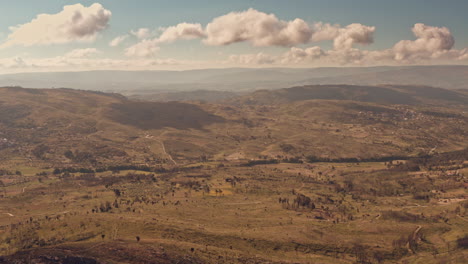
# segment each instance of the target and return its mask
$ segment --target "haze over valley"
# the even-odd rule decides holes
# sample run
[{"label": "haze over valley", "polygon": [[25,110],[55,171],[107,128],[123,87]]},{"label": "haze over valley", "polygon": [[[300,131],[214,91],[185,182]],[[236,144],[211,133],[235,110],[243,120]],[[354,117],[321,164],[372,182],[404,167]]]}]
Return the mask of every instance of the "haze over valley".
[{"label": "haze over valley", "polygon": [[174,71],[95,71],[73,72],[47,72],[8,74],[0,75],[0,86],[17,86],[35,88],[71,88],[85,90],[110,91],[123,93],[128,95],[144,93],[206,90],[240,92],[245,92],[262,89],[276,89],[307,85],[331,84],[368,85],[396,84],[401,85],[420,85],[431,86],[449,89],[468,89],[468,66],[414,66],[333,68],[270,68],[260,69],[238,68]]}]

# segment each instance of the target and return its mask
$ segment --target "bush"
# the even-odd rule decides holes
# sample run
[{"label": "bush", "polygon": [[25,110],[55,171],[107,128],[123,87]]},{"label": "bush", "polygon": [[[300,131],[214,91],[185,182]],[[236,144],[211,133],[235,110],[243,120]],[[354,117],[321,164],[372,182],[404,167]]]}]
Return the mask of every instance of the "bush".
[{"label": "bush", "polygon": [[421,216],[413,214],[407,212],[399,211],[386,211],[382,212],[382,217],[385,219],[393,219],[402,222],[415,222],[421,220]]},{"label": "bush", "polygon": [[468,235],[466,235],[462,238],[457,239],[457,245],[459,248],[468,249]]}]

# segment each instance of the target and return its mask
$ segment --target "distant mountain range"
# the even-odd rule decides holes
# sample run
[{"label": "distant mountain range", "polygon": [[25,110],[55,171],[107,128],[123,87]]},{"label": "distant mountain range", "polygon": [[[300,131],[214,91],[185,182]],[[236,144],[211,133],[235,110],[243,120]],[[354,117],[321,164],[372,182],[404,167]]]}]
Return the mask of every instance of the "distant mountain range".
[{"label": "distant mountain range", "polygon": [[110,91],[116,91],[126,94],[136,94],[151,91],[166,92],[204,90],[214,90],[221,91],[242,92],[263,89],[275,89],[306,85],[327,84],[372,85],[386,84],[391,85],[422,85],[452,89],[468,89],[468,66],[382,66],[380,67],[353,67],[331,68],[309,68],[305,69],[279,68],[250,69],[242,68],[212,69],[181,71],[103,71],[69,72],[24,73],[0,75],[0,86],[13,86],[51,88],[57,88],[61,87],[87,90]]}]

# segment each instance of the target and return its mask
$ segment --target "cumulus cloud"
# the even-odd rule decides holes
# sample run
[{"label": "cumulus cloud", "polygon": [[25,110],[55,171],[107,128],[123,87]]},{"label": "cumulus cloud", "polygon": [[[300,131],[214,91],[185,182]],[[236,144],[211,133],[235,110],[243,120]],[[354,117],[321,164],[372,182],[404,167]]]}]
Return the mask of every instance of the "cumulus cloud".
[{"label": "cumulus cloud", "polygon": [[160,50],[159,43],[158,39],[154,39],[152,40],[143,40],[140,42],[125,49],[125,55],[129,57],[151,57],[153,56]]},{"label": "cumulus cloud", "polygon": [[454,37],[448,28],[444,27],[436,27],[427,25],[420,23],[418,23],[413,26],[412,31],[416,38],[415,40],[402,40],[398,42],[390,49],[371,51],[358,51],[360,54],[359,62],[362,64],[381,64],[385,63],[396,64],[405,64],[420,63],[437,62],[441,63],[449,61],[458,61],[468,59],[467,53],[467,49],[458,50],[453,48],[455,43]]},{"label": "cumulus cloud", "polygon": [[313,25],[313,28],[314,32],[311,39],[312,42],[317,42],[335,39],[339,34],[341,27],[338,23],[333,25],[328,23],[318,22]]},{"label": "cumulus cloud", "polygon": [[137,30],[132,30],[130,33],[139,39],[145,39],[149,37],[150,37],[151,33],[150,29],[146,28],[140,28]]},{"label": "cumulus cloud", "polygon": [[280,20],[273,14],[269,14],[258,11],[254,9],[250,9],[242,12],[234,12],[215,18],[206,27],[205,32],[206,38],[203,42],[209,45],[227,45],[239,42],[249,42],[255,46],[290,46],[328,40],[333,40],[335,49],[351,49],[355,43],[364,45],[373,43],[373,35],[376,29],[375,27],[354,23],[344,27],[337,24],[333,24],[319,22],[311,25],[299,18],[289,21]]},{"label": "cumulus cloud", "polygon": [[334,39],[333,45],[336,50],[351,49],[354,44],[358,44],[367,45],[373,43],[373,35],[376,28],[372,26],[366,26],[358,23],[354,23],[338,30],[338,35]]},{"label": "cumulus cloud", "polygon": [[280,55],[271,55],[262,53],[256,54],[231,55],[226,62],[227,63],[248,64],[253,66],[258,65],[267,64],[281,66],[304,66],[304,67],[312,65],[317,66],[355,65],[363,65],[369,57],[370,51],[363,51],[355,48],[340,50],[325,50],[315,45],[314,47],[304,48],[293,47],[286,52]]},{"label": "cumulus cloud", "polygon": [[297,18],[291,21],[286,21],[278,19],[274,14],[267,14],[251,8],[246,11],[240,12],[233,12],[216,18],[206,26],[206,32],[207,38],[203,41],[209,45],[226,45],[238,42],[248,41],[255,46],[287,46],[306,43],[309,42],[313,32],[311,27],[303,20]]},{"label": "cumulus cloud", "polygon": [[[228,45],[240,42],[248,42],[255,46],[261,47],[266,46],[293,46],[301,44],[306,44],[314,41],[333,40],[335,49],[351,49],[354,44],[369,44],[373,42],[373,34],[376,28],[355,23],[344,27],[336,24],[334,25],[321,23],[317,23],[310,25],[303,20],[298,18],[288,21],[278,19],[274,14],[269,14],[252,9],[240,12],[232,12],[213,19],[204,29],[201,24],[183,23],[161,29],[162,32],[159,37],[149,40],[145,39],[126,50],[127,56],[152,56],[159,48],[159,44],[164,43],[171,43],[180,39],[203,39],[203,43],[214,46],[219,46]],[[148,30],[144,29],[139,30],[131,33],[137,35],[141,31],[143,35],[147,35]]]},{"label": "cumulus cloud", "polygon": [[459,51],[457,55],[459,56],[455,59],[460,60],[468,60],[468,48],[464,48],[463,50]]},{"label": "cumulus cloud", "polygon": [[[233,12],[214,18],[205,27],[198,23],[182,23],[152,31],[147,28],[134,29],[126,35],[118,36],[109,42],[109,46],[116,47],[132,35],[138,39],[137,43],[125,49],[125,55],[129,57],[128,61],[146,61],[152,68],[151,63],[161,63],[153,58],[160,51],[160,46],[180,40],[200,39],[204,44],[212,46],[221,46],[244,42],[256,47],[280,46],[290,48],[281,55],[270,55],[263,52],[230,56],[224,63],[260,65],[270,64],[281,65],[312,65],[317,66],[328,65],[370,65],[445,62],[468,60],[468,48],[458,50],[454,48],[455,40],[448,28],[430,26],[420,23],[414,25],[412,31],[415,36],[415,40],[401,40],[391,47],[383,50],[369,50],[359,49],[357,45],[368,45],[373,43],[376,27],[355,23],[346,26],[320,22],[310,24],[299,18],[288,20],[281,20],[275,15],[252,9],[240,12]],[[56,14],[41,14],[28,23],[11,28],[11,32],[0,48],[18,45],[29,46],[76,42],[90,42],[95,40],[99,33],[107,27],[112,13],[99,4],[94,4],[88,7],[77,4],[64,7],[62,11]],[[50,59],[47,63],[43,60],[27,63],[20,58],[12,58],[3,61],[3,65],[11,65],[15,67],[30,66],[38,64],[53,65],[77,65],[81,63],[95,65],[90,57],[98,53],[95,48],[73,50],[63,56]],[[333,48],[326,50],[318,46],[304,47],[304,45],[323,41],[332,41]],[[117,60],[108,60],[109,66]],[[99,60],[102,66],[105,60]]]},{"label": "cumulus cloud", "polygon": [[453,48],[455,41],[449,29],[445,27],[434,27],[425,25],[420,23],[414,25],[412,30],[417,39],[415,40],[403,40],[397,43],[393,48],[395,60],[402,61],[433,57],[435,58],[443,55]]},{"label": "cumulus cloud", "polygon": [[130,36],[128,35],[121,35],[123,36],[119,36],[115,38],[111,41],[109,42],[109,46],[113,47],[117,47],[118,46]]},{"label": "cumulus cloud", "polygon": [[374,34],[377,29],[373,26],[368,26],[358,23],[353,23],[344,27],[343,27],[338,24],[333,24],[319,22],[314,24],[314,33],[311,39],[312,42],[317,42],[329,40],[333,40],[333,45],[335,50],[351,49],[355,44],[359,44],[364,45],[372,44],[374,40]]},{"label": "cumulus cloud", "polygon": [[232,55],[228,58],[227,63],[233,63],[255,65],[267,64],[283,66],[294,66],[301,65],[305,66],[310,65],[320,66],[343,65],[363,65],[370,57],[371,52],[354,48],[338,50],[334,49],[328,50],[324,50],[318,46],[311,47],[305,48],[292,47],[287,51],[280,55],[271,55],[262,53],[254,54]]},{"label": "cumulus cloud", "polygon": [[361,53],[359,63],[364,64],[403,64],[426,63],[439,63],[459,61],[468,59],[468,49],[457,50],[453,48],[455,43],[454,38],[449,29],[445,27],[436,27],[427,25],[420,23],[418,23],[413,26],[412,31],[416,38],[415,40],[402,40],[396,43],[393,47],[389,49],[370,51],[355,51]]},{"label": "cumulus cloud", "polygon": [[166,28],[161,28],[162,32],[159,37],[151,39],[144,39],[128,48],[125,51],[125,55],[131,57],[151,57],[155,55],[160,49],[159,45],[162,43],[171,43],[177,40],[182,39],[188,40],[191,39],[201,38],[205,36],[204,31],[201,24],[180,23],[180,24]]},{"label": "cumulus cloud", "polygon": [[[301,44],[309,42],[313,32],[310,26],[304,21],[300,19],[289,21],[280,20],[273,14],[267,14],[254,9],[250,9],[242,12],[233,12],[213,19],[204,29],[201,24],[187,23],[182,23],[162,29],[160,36],[151,40],[144,40],[127,49],[126,54],[129,56],[152,56],[153,52],[148,52],[148,50],[157,50],[160,43],[171,43],[177,40],[203,39],[203,42],[208,45],[218,46],[231,44],[246,41],[255,46],[289,46],[297,44]],[[137,50],[144,49],[140,52]]]},{"label": "cumulus cloud", "polygon": [[355,44],[368,44],[372,43],[373,39],[372,35],[376,28],[356,24],[352,24],[343,28],[335,25],[325,24],[319,24],[316,28],[316,32],[322,32],[319,38],[322,40],[333,40],[335,46],[330,50],[323,50],[317,46],[306,48],[293,47],[282,55],[275,58],[272,63],[284,65],[292,65],[301,64],[308,65],[312,64],[319,65],[389,65],[423,63],[441,63],[468,60],[468,48],[459,50],[453,49],[454,45],[454,38],[448,29],[444,27],[435,27],[422,24],[415,24],[412,30],[417,40],[402,40],[396,43],[392,48],[381,50],[363,50],[352,47]]},{"label": "cumulus cloud", "polygon": [[312,47],[310,47],[305,49],[294,47],[293,47],[283,55],[281,61],[283,64],[298,63],[305,61],[316,60],[326,55],[325,51],[323,51],[320,47],[316,46]]},{"label": "cumulus cloud", "polygon": [[205,37],[205,33],[201,25],[201,24],[180,23],[180,24],[163,29],[162,34],[158,37],[158,42],[163,43],[170,43],[175,41],[179,39],[183,39],[187,40],[192,39],[201,38]]},{"label": "cumulus cloud", "polygon": [[54,14],[40,14],[34,19],[28,23],[9,28],[11,32],[8,36],[6,41],[0,47],[3,48],[17,45],[28,46],[37,45],[60,44],[74,42],[91,42],[95,40],[98,33],[106,28],[111,17],[111,12],[105,9],[101,4],[95,3],[88,7],[78,4],[65,6],[61,12]]}]

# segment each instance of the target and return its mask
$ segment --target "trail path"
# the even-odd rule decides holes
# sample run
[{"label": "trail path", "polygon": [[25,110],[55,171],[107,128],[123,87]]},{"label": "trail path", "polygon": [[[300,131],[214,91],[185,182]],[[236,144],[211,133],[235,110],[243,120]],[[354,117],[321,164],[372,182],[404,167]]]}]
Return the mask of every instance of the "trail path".
[{"label": "trail path", "polygon": [[[416,241],[416,240],[418,236],[418,234],[422,228],[421,224],[420,226],[419,224],[416,229],[411,236],[411,240]],[[409,240],[407,243],[407,247],[409,252],[415,253],[413,249],[412,249]]]},{"label": "trail path", "polygon": [[[163,133],[159,135],[159,140],[157,140],[161,143],[162,149],[164,153],[164,155],[166,155],[172,163],[173,162],[176,166],[178,165],[176,161],[173,159],[172,155],[169,154],[166,150],[166,149],[163,138],[162,137],[168,132],[166,131],[164,132]],[[147,138],[153,138],[153,136],[149,137],[147,135]]]},{"label": "trail path", "polygon": [[305,187],[305,183],[303,182],[302,181],[301,186],[297,191],[298,192],[299,192]]},{"label": "trail path", "polygon": [[177,163],[169,153],[167,153],[165,146],[163,141],[161,139],[160,143],[161,141],[162,148],[165,155],[169,157],[169,159],[175,164],[173,165],[178,165]]},{"label": "trail path", "polygon": [[415,240],[418,234],[422,228],[421,224],[420,226],[419,224],[417,228],[413,233],[413,240]]}]

